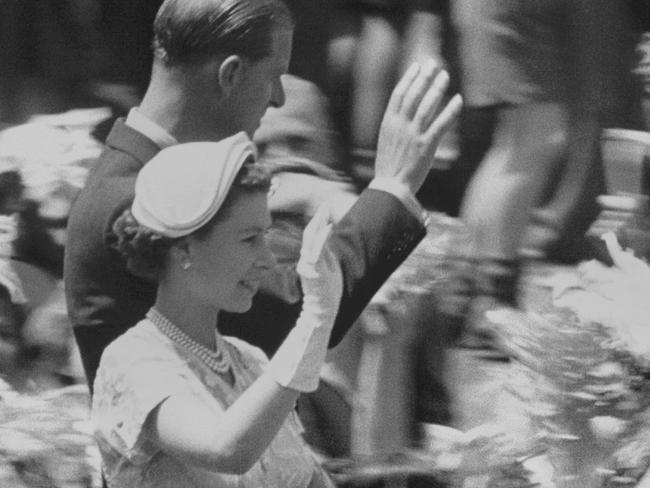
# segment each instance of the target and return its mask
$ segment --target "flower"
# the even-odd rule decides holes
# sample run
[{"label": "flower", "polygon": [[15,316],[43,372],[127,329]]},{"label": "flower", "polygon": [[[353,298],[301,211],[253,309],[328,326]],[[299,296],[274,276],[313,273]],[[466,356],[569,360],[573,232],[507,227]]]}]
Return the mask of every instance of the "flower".
[{"label": "flower", "polygon": [[6,486],[28,487],[35,486],[55,486],[59,488],[84,486],[90,488],[101,487],[99,456],[93,440],[88,420],[88,409],[89,395],[86,387],[78,385],[34,395],[16,393],[8,394],[10,387],[0,392],[0,481],[12,480]]}]

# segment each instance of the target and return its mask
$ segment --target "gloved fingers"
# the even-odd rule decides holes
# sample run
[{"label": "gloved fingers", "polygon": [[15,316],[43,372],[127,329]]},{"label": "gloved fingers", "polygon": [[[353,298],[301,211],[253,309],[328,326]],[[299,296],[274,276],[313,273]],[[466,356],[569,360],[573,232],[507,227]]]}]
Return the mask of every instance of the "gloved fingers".
[{"label": "gloved fingers", "polygon": [[332,259],[335,259],[333,253],[327,243],[332,228],[332,224],[328,224],[315,230],[308,237],[308,241],[303,241],[303,246],[301,249],[300,258],[297,264],[297,271],[302,278],[318,278],[319,275],[332,269],[331,264]]},{"label": "gloved fingers", "polygon": [[335,274],[333,273],[341,274],[340,267],[339,259],[337,255],[333,250],[328,240],[326,240],[322,248],[321,248],[317,265],[321,273],[326,273],[329,275]]},{"label": "gloved fingers", "polygon": [[337,308],[342,290],[343,279],[339,259],[331,246],[329,237],[333,227],[331,209],[327,206],[321,206],[304,231],[300,258],[296,268],[301,280],[302,287],[305,297],[316,298],[324,306]]},{"label": "gloved fingers", "polygon": [[331,209],[325,205],[321,205],[318,209],[313,217],[307,225],[303,233],[303,239],[300,254],[300,261],[306,264],[313,264],[317,262],[327,239],[330,235],[333,224],[332,225]]}]

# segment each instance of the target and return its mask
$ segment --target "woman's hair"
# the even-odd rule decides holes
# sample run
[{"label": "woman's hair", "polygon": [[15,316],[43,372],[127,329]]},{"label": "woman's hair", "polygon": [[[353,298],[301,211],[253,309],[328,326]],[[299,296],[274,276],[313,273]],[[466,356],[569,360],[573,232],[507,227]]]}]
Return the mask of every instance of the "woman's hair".
[{"label": "woman's hair", "polygon": [[[125,210],[112,226],[116,241],[111,245],[127,259],[127,269],[135,275],[150,281],[156,282],[164,264],[170,247],[184,237],[172,238],[164,236],[146,227],[139,224],[133,216],[129,208]],[[215,215],[203,226],[190,234],[200,238],[209,232],[215,224],[224,218],[235,201],[244,196],[259,192],[269,191],[270,183],[270,174],[260,163],[254,163],[252,159],[244,163],[239,171],[223,203]]]},{"label": "woman's hair", "polygon": [[256,61],[271,55],[272,34],[277,27],[293,28],[292,14],[282,0],[166,0],[160,8],[154,22],[154,34],[153,47],[155,57],[168,66],[186,65],[206,60],[218,54],[235,54]]}]

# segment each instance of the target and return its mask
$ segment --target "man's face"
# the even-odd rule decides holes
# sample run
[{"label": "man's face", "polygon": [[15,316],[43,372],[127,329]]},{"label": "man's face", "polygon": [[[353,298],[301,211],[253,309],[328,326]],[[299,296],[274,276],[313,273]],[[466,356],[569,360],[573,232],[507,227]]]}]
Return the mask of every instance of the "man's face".
[{"label": "man's face", "polygon": [[269,106],[278,107],[284,105],[285,97],[281,82],[281,76],[287,72],[289,66],[293,33],[288,28],[276,29],[272,36],[272,50],[270,56],[257,61],[245,61],[242,80],[238,87],[233,99],[233,118],[232,122],[237,130],[243,130],[252,138],[253,134],[260,125],[260,121]]}]

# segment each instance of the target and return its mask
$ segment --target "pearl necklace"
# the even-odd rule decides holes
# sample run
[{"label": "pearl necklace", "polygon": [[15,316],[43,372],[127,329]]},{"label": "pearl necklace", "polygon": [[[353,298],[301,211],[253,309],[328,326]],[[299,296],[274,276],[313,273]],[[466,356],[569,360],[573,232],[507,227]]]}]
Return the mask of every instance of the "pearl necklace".
[{"label": "pearl necklace", "polygon": [[216,345],[216,352],[209,349],[195,341],[186,334],[165,317],[159,311],[152,307],[147,313],[146,316],[158,329],[170,339],[201,360],[211,369],[220,374],[224,374],[228,372],[231,366],[231,360],[227,346],[219,333],[215,333]]}]

